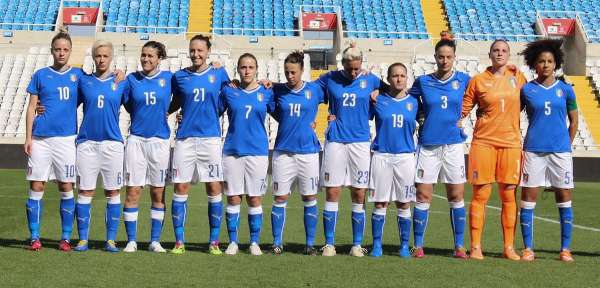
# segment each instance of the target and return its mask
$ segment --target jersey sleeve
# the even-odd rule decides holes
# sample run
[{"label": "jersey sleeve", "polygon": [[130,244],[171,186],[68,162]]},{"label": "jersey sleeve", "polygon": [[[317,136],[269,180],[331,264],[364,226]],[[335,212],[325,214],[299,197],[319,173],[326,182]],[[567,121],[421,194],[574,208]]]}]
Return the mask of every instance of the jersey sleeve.
[{"label": "jersey sleeve", "polygon": [[133,98],[131,94],[133,93],[133,90],[131,86],[131,81],[130,77],[134,77],[132,76],[128,77],[127,76],[126,82],[127,80],[126,87],[123,98],[123,104],[127,112],[131,114],[131,113],[133,109],[133,103],[132,105]]},{"label": "jersey sleeve", "polygon": [[27,89],[27,92],[32,95],[39,95],[40,89],[41,91],[39,84],[39,78],[40,70],[38,70],[38,71],[34,73]]},{"label": "jersey sleeve", "polygon": [[321,90],[321,91],[323,94],[323,99],[324,99],[323,103],[328,103],[327,83],[331,76],[331,71],[320,76],[315,82]]},{"label": "jersey sleeve", "polygon": [[228,86],[226,86],[222,88],[217,99],[218,99],[217,107],[217,111],[219,115],[221,117],[227,108],[226,97],[225,97],[227,92]]},{"label": "jersey sleeve", "polygon": [[377,90],[385,86],[386,85],[381,78],[378,77],[373,74],[368,74],[370,75],[370,79],[373,86],[373,90]]},{"label": "jersey sleeve", "polygon": [[83,103],[84,99],[82,88],[82,82],[83,82],[81,77],[79,77],[77,83],[77,88],[78,92],[77,95],[77,107]]},{"label": "jersey sleeve", "polygon": [[265,94],[267,102],[267,112],[270,114],[274,113],[275,111],[276,106],[275,95],[273,92],[273,89],[265,89]]},{"label": "jersey sleeve", "polygon": [[461,118],[468,116],[471,111],[478,101],[478,93],[476,89],[477,85],[477,78],[472,78],[469,82],[465,91],[465,94],[463,98],[463,104],[462,109]]},{"label": "jersey sleeve", "polygon": [[566,103],[567,111],[570,112],[570,111],[577,110],[576,96],[574,92],[574,90],[570,85],[566,84],[565,94],[566,98]]},{"label": "jersey sleeve", "polygon": [[421,77],[417,77],[419,78],[416,78],[411,88],[409,89],[408,94],[412,95],[418,99],[420,99],[420,96],[422,96],[421,81]]},{"label": "jersey sleeve", "polygon": [[220,74],[221,83],[220,87],[222,88],[230,83],[231,81],[228,74],[227,73],[226,69],[222,67],[222,68],[219,69]]}]

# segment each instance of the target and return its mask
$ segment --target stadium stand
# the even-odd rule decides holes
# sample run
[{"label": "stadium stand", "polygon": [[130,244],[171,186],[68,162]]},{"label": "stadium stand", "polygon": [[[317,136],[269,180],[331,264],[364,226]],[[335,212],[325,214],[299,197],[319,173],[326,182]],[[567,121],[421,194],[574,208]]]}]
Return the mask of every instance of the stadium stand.
[{"label": "stadium stand", "polygon": [[22,0],[0,0],[0,23],[1,21],[0,29],[5,30],[21,30],[44,31],[53,31],[60,4],[60,0],[30,0],[26,1]]},{"label": "stadium stand", "polygon": [[178,34],[187,31],[189,10],[189,0],[103,0],[103,8],[106,17],[105,32],[112,32],[155,33],[161,33]]}]

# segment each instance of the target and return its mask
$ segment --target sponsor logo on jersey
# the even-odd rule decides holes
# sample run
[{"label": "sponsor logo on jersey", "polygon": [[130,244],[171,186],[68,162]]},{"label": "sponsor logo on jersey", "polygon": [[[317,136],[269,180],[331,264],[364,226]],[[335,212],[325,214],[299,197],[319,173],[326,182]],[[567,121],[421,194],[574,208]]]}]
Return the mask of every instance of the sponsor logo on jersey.
[{"label": "sponsor logo on jersey", "polygon": [[264,95],[261,93],[257,93],[257,99],[260,103],[261,102],[264,100]]},{"label": "sponsor logo on jersey", "polygon": [[412,111],[413,109],[413,105],[412,103],[408,103],[406,104],[406,108],[408,111]]},{"label": "sponsor logo on jersey", "polygon": [[211,84],[214,83],[215,83],[216,79],[215,75],[211,74],[208,76],[208,80]]},{"label": "sponsor logo on jersey", "polygon": [[512,87],[515,88],[517,87],[517,84],[516,79],[513,75],[512,77],[510,77],[509,81]]},{"label": "sponsor logo on jersey", "polygon": [[70,75],[70,80],[73,82],[77,82],[78,78],[77,80],[77,75],[73,74]]},{"label": "sponsor logo on jersey", "polygon": [[311,93],[311,91],[307,90],[303,93],[305,94],[305,98],[308,100],[310,100],[312,96]]},{"label": "sponsor logo on jersey", "polygon": [[117,89],[117,84],[116,83],[112,83],[111,85],[111,89],[114,91],[118,90]]},{"label": "sponsor logo on jersey", "polygon": [[564,95],[562,89],[557,89],[556,92],[556,96],[560,98],[561,97]]},{"label": "sponsor logo on jersey", "polygon": [[165,87],[166,82],[165,79],[161,79],[163,78],[159,79],[159,84],[161,87]]},{"label": "sponsor logo on jersey", "polygon": [[367,87],[367,81],[365,80],[361,80],[360,83],[360,88],[362,89],[366,89]]},{"label": "sponsor logo on jersey", "polygon": [[460,84],[458,80],[456,80],[452,81],[452,85],[451,83],[453,89],[456,90],[458,90],[460,88]]}]

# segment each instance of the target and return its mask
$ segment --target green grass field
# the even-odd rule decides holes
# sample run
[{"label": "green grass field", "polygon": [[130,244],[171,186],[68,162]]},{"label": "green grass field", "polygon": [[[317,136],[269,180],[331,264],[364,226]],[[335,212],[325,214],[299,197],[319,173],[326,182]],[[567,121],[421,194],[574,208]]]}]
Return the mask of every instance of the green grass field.
[{"label": "green grass field", "polygon": [[[398,240],[394,209],[389,209],[384,238],[385,257],[376,259],[370,257],[358,258],[347,256],[351,242],[349,194],[343,196],[337,230],[338,256],[330,258],[301,255],[304,239],[301,202],[297,194],[290,200],[284,237],[285,251],[283,256],[265,255],[258,257],[250,256],[245,245],[237,256],[213,256],[206,253],[208,233],[206,197],[202,187],[196,185],[189,199],[187,230],[187,254],[179,255],[146,253],[147,242],[140,243],[140,251],[133,254],[103,252],[104,226],[103,218],[105,201],[99,192],[94,203],[91,234],[92,250],[85,253],[63,253],[56,250],[60,234],[58,209],[59,197],[55,185],[49,185],[44,198],[44,210],[42,223],[43,251],[33,252],[25,249],[28,235],[24,206],[27,188],[23,172],[19,170],[0,170],[0,287],[187,287],[191,286],[206,287],[475,287],[600,287],[600,232],[574,227],[573,244],[575,263],[563,263],[557,260],[560,237],[559,224],[536,219],[535,233],[536,261],[532,263],[514,262],[500,258],[502,245],[499,210],[489,209],[483,244],[486,257],[484,261],[464,261],[451,258],[452,241],[447,202],[435,197],[426,238],[426,259],[402,259],[397,256]],[[600,184],[578,183],[574,195],[575,224],[600,229]],[[558,216],[552,195],[546,194],[539,200],[535,216],[556,220]],[[140,211],[139,240],[149,239],[149,198],[146,192]],[[267,193],[262,236],[263,250],[267,249],[271,240],[270,217],[271,196]],[[162,245],[171,249],[174,240],[170,214],[166,214]],[[240,235],[242,244],[249,239],[245,210],[243,208]],[[371,241],[369,220],[366,228],[365,245],[369,249]],[[125,239],[124,226],[120,225],[119,244],[123,247]],[[228,241],[224,222],[221,237],[223,249]],[[322,226],[319,222],[317,243],[323,243]],[[497,207],[499,202],[496,194],[488,204]],[[516,241],[518,249],[523,246],[519,232]],[[169,186],[167,201],[169,207],[172,190]],[[439,185],[435,193],[444,195]],[[370,205],[367,214],[370,219]],[[465,198],[470,199],[470,191]]]}]

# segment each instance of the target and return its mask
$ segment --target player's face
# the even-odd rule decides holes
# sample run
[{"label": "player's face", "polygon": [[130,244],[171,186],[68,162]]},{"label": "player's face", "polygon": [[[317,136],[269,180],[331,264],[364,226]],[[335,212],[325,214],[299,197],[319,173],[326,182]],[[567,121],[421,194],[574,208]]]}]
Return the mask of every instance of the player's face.
[{"label": "player's face", "polygon": [[538,57],[535,64],[535,69],[537,74],[541,76],[547,77],[552,76],[555,70],[556,65],[554,57],[552,53],[548,52],[542,52]]},{"label": "player's face", "polygon": [[347,61],[343,61],[343,65],[344,71],[350,75],[352,79],[356,79],[359,75],[362,69],[362,61],[360,60],[345,60]]},{"label": "player's face", "polygon": [[106,47],[101,47],[97,48],[94,54],[94,59],[96,70],[99,72],[104,72],[108,70],[112,61],[112,51],[110,48]]},{"label": "player's face", "polygon": [[241,59],[239,65],[237,69],[240,76],[240,78],[241,82],[247,84],[251,83],[255,81],[255,77],[257,70],[257,64],[254,60],[254,59],[249,57],[245,57]]},{"label": "player's face", "polygon": [[51,49],[54,62],[54,64],[62,65],[66,65],[69,59],[71,52],[71,44],[68,40],[64,39],[59,39],[55,41],[54,41],[52,45],[52,49]]},{"label": "player's face", "polygon": [[497,41],[490,49],[490,51],[489,56],[491,60],[494,67],[501,67],[506,65],[510,56],[510,49],[507,43],[506,43],[502,41]]},{"label": "player's face", "polygon": [[451,47],[447,46],[443,46],[437,49],[435,56],[434,54],[438,71],[444,72],[448,72],[452,70],[455,59],[455,53],[453,49]]},{"label": "player's face", "polygon": [[206,42],[201,40],[195,40],[190,43],[189,48],[189,55],[193,65],[197,67],[199,67],[203,66],[206,62],[206,60],[210,51],[208,47]]},{"label": "player's face", "polygon": [[390,85],[397,91],[401,91],[405,89],[406,89],[407,83],[407,72],[404,67],[400,66],[397,66],[392,69],[391,74],[388,75],[387,79]]},{"label": "player's face", "polygon": [[140,58],[140,62],[142,67],[143,72],[148,73],[155,71],[160,63],[160,58],[158,57],[158,53],[157,49],[150,47],[143,47],[142,50]]},{"label": "player's face", "polygon": [[286,63],[284,66],[284,70],[286,79],[289,85],[289,86],[294,87],[299,83],[301,82],[301,79],[303,71],[301,68],[299,63]]}]

